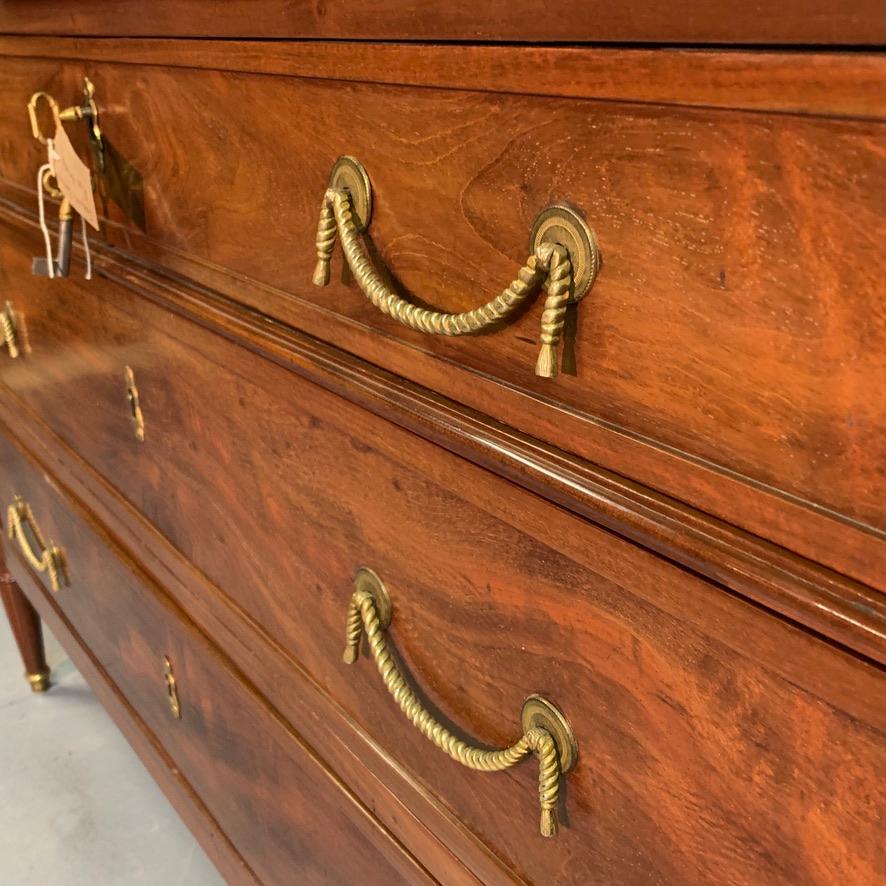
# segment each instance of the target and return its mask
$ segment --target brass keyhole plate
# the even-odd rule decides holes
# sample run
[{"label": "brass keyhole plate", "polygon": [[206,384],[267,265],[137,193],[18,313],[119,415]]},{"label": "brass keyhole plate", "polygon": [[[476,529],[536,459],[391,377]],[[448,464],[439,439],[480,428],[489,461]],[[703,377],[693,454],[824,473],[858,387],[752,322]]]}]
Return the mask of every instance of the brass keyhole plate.
[{"label": "brass keyhole plate", "polygon": [[133,370],[127,365],[124,372],[125,378],[127,398],[136,439],[140,442],[144,442],[145,438],[145,430],[144,419],[140,404],[139,393],[135,381]]}]

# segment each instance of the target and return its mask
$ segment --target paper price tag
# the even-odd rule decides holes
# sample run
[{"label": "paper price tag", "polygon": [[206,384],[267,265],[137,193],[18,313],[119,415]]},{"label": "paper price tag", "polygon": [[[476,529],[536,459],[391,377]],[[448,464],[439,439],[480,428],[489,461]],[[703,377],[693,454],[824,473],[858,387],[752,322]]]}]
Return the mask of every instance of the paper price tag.
[{"label": "paper price tag", "polygon": [[51,144],[49,155],[51,169],[61,192],[69,199],[73,209],[83,217],[95,230],[99,229],[90,171],[77,154],[64,130],[63,126],[59,125]]}]

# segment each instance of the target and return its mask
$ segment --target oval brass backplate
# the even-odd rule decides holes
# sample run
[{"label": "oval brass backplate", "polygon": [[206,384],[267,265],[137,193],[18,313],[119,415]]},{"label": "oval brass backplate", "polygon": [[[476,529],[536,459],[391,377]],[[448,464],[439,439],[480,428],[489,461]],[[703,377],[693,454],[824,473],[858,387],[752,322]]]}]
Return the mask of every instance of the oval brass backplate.
[{"label": "oval brass backplate", "polygon": [[595,234],[585,221],[576,211],[565,205],[558,205],[547,206],[537,217],[533,225],[530,236],[530,252],[534,254],[538,246],[544,243],[555,243],[567,249],[572,266],[574,283],[569,302],[576,303],[589,291],[599,270],[600,262],[600,253]]},{"label": "oval brass backplate", "polygon": [[367,567],[361,567],[354,578],[355,591],[365,590],[372,594],[382,629],[387,629],[391,622],[393,614],[393,606],[388,592],[383,582],[375,572]]},{"label": "oval brass backplate", "polygon": [[365,231],[369,224],[372,212],[372,197],[370,180],[365,169],[359,161],[350,156],[343,156],[338,158],[331,171],[329,181],[329,187],[348,191],[350,195],[356,226],[359,233]]},{"label": "oval brass backplate", "polygon": [[522,710],[521,721],[524,734],[533,727],[543,728],[552,735],[559,751],[561,772],[566,773],[574,767],[578,756],[578,747],[571,726],[566,718],[551,702],[539,695],[531,695],[525,700]]}]

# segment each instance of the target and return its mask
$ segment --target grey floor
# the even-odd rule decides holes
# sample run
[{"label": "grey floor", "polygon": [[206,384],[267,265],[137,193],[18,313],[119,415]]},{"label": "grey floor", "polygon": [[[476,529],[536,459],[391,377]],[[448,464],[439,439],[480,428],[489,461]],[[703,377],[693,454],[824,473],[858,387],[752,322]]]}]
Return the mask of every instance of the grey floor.
[{"label": "grey floor", "polygon": [[44,695],[33,695],[23,677],[23,669],[4,615],[0,608],[0,885],[5,886],[100,886],[122,884],[156,884],[160,886],[220,884],[222,880],[58,644],[47,634],[47,651],[55,685]]}]

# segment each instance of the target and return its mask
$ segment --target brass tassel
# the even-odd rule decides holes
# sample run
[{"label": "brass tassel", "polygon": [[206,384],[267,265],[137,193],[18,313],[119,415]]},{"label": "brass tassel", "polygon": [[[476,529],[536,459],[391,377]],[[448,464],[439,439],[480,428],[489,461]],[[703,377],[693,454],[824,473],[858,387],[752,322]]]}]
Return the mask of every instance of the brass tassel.
[{"label": "brass tassel", "polygon": [[540,825],[540,832],[543,837],[554,837],[557,833],[557,820],[554,810],[544,808],[541,810]]},{"label": "brass tassel", "polygon": [[313,284],[317,286],[325,286],[329,283],[330,275],[330,263],[328,259],[323,258],[319,258],[315,267],[312,279]]},{"label": "brass tassel", "polygon": [[547,378],[554,378],[558,374],[556,345],[551,343],[542,343],[540,349],[535,369],[535,374],[540,377]]}]

